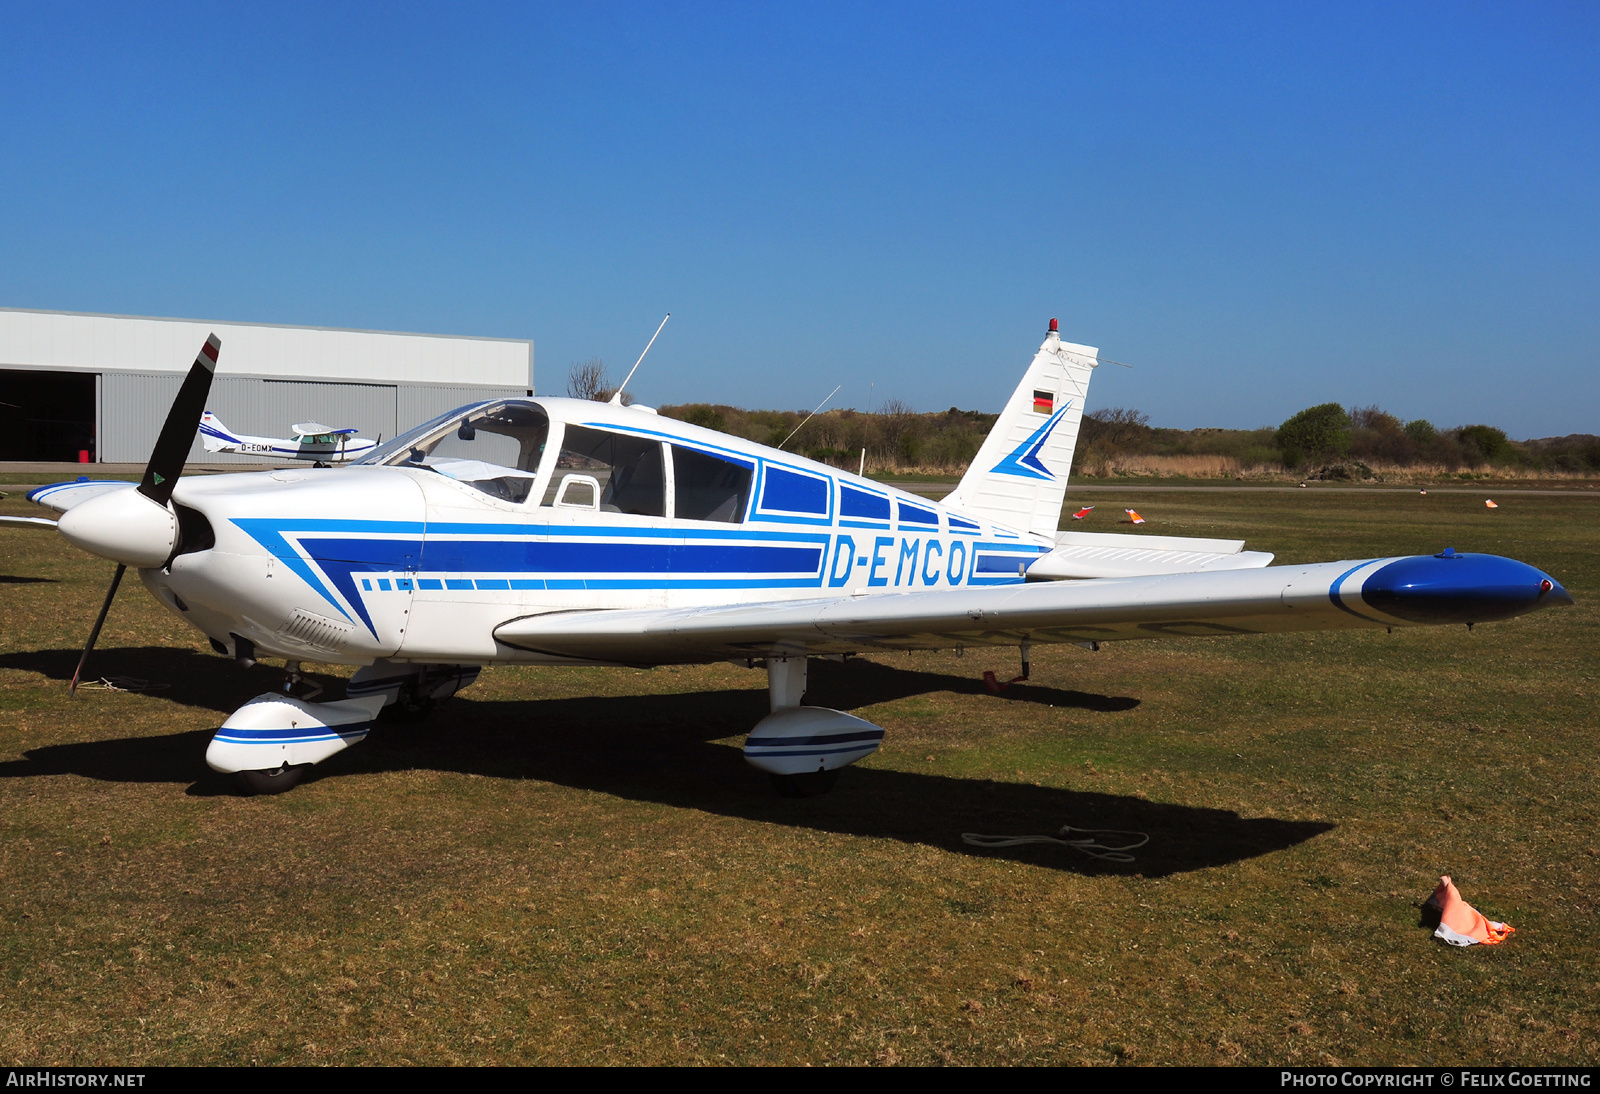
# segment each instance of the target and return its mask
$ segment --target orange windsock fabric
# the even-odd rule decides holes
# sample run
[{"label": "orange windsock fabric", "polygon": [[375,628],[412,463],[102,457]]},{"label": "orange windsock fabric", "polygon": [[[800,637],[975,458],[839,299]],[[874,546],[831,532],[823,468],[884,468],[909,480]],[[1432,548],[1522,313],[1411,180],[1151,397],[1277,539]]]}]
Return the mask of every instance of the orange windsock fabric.
[{"label": "orange windsock fabric", "polygon": [[1130,519],[1131,523],[1137,524],[1141,524],[1145,522],[1145,519],[1132,509],[1126,509],[1125,511]]},{"label": "orange windsock fabric", "polygon": [[1475,944],[1495,945],[1503,942],[1515,929],[1507,924],[1489,920],[1463,899],[1449,876],[1442,876],[1434,894],[1428,901],[1441,911],[1441,922],[1434,935],[1452,945],[1463,946]]}]

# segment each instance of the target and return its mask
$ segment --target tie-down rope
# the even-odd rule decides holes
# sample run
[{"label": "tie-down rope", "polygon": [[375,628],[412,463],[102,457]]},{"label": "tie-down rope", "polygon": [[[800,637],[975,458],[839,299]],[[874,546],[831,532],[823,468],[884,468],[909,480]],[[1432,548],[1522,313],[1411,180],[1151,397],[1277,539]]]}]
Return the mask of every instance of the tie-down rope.
[{"label": "tie-down rope", "polygon": [[[1133,831],[1081,829],[1066,825],[1061,828],[1056,836],[1034,835],[990,835],[975,833],[962,833],[962,839],[965,844],[988,849],[996,849],[1029,844],[1055,844],[1075,849],[1099,860],[1123,863],[1135,862],[1135,856],[1125,853],[1148,844],[1150,838],[1147,833]],[[1096,837],[1106,835],[1138,837],[1134,842],[1118,845],[1102,844]],[[1078,838],[1068,838],[1071,833],[1079,833]]]}]

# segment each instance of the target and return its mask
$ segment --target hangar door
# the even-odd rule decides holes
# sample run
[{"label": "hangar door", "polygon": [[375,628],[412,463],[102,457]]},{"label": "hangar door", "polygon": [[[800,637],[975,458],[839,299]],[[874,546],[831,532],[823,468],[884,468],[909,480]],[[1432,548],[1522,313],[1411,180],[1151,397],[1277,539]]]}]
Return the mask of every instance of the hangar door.
[{"label": "hangar door", "polygon": [[[292,424],[314,422],[334,428],[358,428],[360,436],[371,439],[394,437],[396,430],[397,391],[395,385],[234,378],[219,376],[213,386],[208,408],[234,432],[263,436],[289,438]],[[261,463],[260,457],[206,453],[197,438],[190,455],[191,461],[209,463]]]},{"label": "hangar door", "polygon": [[96,374],[90,373],[19,370],[0,370],[0,461],[78,461],[80,451],[88,451],[90,460],[96,459]]}]

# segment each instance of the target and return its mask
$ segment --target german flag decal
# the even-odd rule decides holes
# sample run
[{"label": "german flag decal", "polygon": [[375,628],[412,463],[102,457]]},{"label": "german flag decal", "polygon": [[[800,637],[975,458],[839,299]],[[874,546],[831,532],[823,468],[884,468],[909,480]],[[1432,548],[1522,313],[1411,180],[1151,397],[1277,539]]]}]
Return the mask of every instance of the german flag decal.
[{"label": "german flag decal", "polygon": [[1038,413],[1049,415],[1053,412],[1053,395],[1046,391],[1035,390],[1033,394],[1033,410]]}]

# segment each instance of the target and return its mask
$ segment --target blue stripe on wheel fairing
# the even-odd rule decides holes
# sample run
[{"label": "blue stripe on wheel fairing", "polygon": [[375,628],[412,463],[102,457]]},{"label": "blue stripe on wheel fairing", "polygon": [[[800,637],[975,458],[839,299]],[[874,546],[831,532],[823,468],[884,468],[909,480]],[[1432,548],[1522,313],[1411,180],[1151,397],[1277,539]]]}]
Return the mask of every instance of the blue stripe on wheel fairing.
[{"label": "blue stripe on wheel fairing", "polygon": [[760,757],[782,758],[786,759],[792,757],[844,757],[852,752],[877,752],[877,741],[873,744],[859,745],[851,745],[845,749],[801,749],[796,752],[762,752],[752,753],[746,748],[746,755],[756,755]]},{"label": "blue stripe on wheel fairing", "polygon": [[805,745],[840,744],[856,741],[880,741],[884,736],[884,730],[878,729],[874,731],[867,730],[834,734],[823,734],[776,738],[759,738],[747,741],[745,748],[787,747]]},{"label": "blue stripe on wheel fairing", "polygon": [[1331,585],[1329,591],[1329,600],[1337,607],[1361,619],[1381,625],[1382,621],[1373,618],[1356,611],[1343,602],[1338,590],[1344,581],[1350,576],[1375,560],[1368,560],[1362,562],[1343,573]]},{"label": "blue stripe on wheel fairing", "polygon": [[315,727],[319,732],[313,732],[311,727],[304,731],[296,728],[280,729],[252,729],[225,727],[218,730],[215,739],[231,743],[248,744],[269,744],[300,743],[347,738],[362,738],[370,731],[371,721],[335,727]]}]

